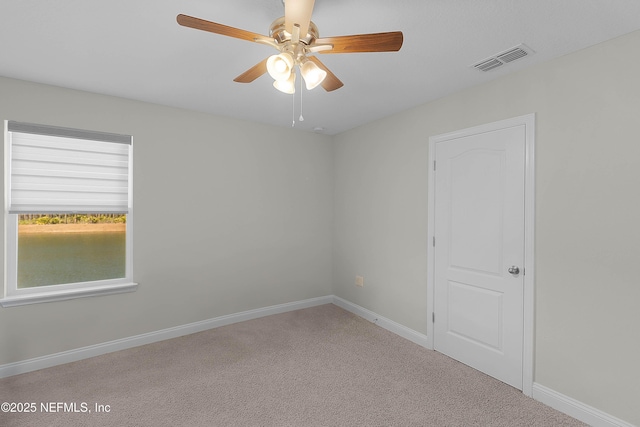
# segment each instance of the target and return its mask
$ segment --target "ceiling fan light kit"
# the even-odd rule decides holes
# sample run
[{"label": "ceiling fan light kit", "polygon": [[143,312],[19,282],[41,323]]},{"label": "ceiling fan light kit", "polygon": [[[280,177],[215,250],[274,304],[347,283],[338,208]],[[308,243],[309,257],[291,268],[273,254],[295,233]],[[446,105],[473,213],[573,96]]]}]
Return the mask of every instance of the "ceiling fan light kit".
[{"label": "ceiling fan light kit", "polygon": [[263,60],[234,79],[237,83],[249,83],[268,72],[275,81],[273,85],[279,90],[289,94],[295,93],[295,66],[299,68],[308,91],[320,85],[328,92],[341,88],[343,84],[314,54],[369,52],[390,52],[400,50],[403,42],[403,36],[401,31],[320,38],[317,27],[311,20],[315,0],[286,0],[284,4],[285,8],[285,16],[272,22],[268,36],[181,14],[177,16],[177,21],[180,25],[196,29],[267,45],[275,48],[281,52]]},{"label": "ceiling fan light kit", "polygon": [[305,82],[305,85],[308,90],[312,90],[323,82],[327,75],[327,72],[318,67],[316,64],[304,56],[294,59],[292,55],[288,52],[284,52],[279,54],[270,56],[267,60],[266,66],[269,74],[275,81],[274,86],[279,90],[289,94],[295,93],[295,86],[289,87],[294,83],[286,84],[284,82],[289,82],[293,75],[293,83],[295,80],[295,64],[299,67],[301,75]]}]

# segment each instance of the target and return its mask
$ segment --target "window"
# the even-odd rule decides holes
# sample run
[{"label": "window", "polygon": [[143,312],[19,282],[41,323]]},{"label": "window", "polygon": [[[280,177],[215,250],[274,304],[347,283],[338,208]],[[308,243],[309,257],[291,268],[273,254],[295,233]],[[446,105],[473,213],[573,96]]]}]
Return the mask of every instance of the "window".
[{"label": "window", "polygon": [[0,301],[0,306],[10,306],[130,291],[137,289],[132,274],[132,239],[133,215],[132,192],[132,136],[5,121],[5,258],[6,264],[4,294]]}]

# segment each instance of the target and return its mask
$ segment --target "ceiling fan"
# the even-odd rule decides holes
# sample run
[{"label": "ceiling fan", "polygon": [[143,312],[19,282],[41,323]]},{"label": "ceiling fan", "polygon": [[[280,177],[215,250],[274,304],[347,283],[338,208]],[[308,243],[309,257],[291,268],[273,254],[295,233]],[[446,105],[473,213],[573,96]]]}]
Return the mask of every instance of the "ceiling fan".
[{"label": "ceiling fan", "polygon": [[268,57],[235,78],[234,82],[249,83],[268,72],[274,79],[274,87],[283,92],[291,94],[295,92],[295,67],[298,66],[306,86],[310,90],[320,85],[328,92],[341,88],[343,84],[314,54],[369,52],[390,52],[400,50],[403,42],[403,35],[400,31],[319,38],[318,27],[310,20],[315,0],[283,0],[285,8],[285,16],[275,20],[271,25],[268,36],[181,14],[177,16],[177,22],[183,26],[271,46],[277,49],[280,53]]}]

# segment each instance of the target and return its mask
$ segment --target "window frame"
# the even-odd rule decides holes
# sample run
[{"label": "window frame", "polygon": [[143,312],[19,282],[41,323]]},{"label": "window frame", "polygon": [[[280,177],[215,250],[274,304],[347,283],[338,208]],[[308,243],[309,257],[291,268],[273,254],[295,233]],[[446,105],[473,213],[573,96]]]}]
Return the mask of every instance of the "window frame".
[{"label": "window frame", "polygon": [[[4,120],[5,176],[4,191],[5,195],[4,226],[5,233],[4,252],[5,272],[3,292],[0,296],[0,306],[5,307],[64,300],[93,296],[132,292],[137,289],[138,284],[133,282],[133,225],[134,221],[133,208],[133,157],[133,140],[131,136],[128,161],[128,208],[125,226],[125,277],[121,278],[32,287],[20,289],[17,283],[18,259],[18,214],[8,212],[10,185],[10,155],[11,145],[9,139],[8,121]],[[84,132],[89,135],[94,132],[67,129],[71,132]]]}]

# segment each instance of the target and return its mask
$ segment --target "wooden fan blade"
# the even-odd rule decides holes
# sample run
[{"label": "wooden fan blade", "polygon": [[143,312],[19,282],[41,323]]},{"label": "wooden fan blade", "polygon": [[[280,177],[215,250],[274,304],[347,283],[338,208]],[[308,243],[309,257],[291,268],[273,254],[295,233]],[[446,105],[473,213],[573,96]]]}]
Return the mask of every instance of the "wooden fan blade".
[{"label": "wooden fan blade", "polygon": [[260,34],[251,32],[233,27],[228,26],[181,14],[177,15],[177,22],[183,26],[205,31],[254,42],[259,41],[264,41],[268,43],[274,43],[274,39]]},{"label": "wooden fan blade", "polygon": [[293,33],[293,26],[297,23],[300,27],[300,37],[305,38],[308,32],[310,22],[314,6],[315,0],[285,0],[285,30],[291,34]]},{"label": "wooden fan blade", "polygon": [[321,84],[322,87],[328,92],[341,88],[344,84],[315,56],[311,56],[307,58],[313,62],[327,73],[327,75]]},{"label": "wooden fan blade", "polygon": [[391,32],[364,34],[321,38],[316,39],[314,45],[333,45],[333,49],[318,52],[324,54],[339,53],[372,52],[383,52],[398,51],[402,47],[403,41],[403,33],[399,31]]},{"label": "wooden fan blade", "polygon": [[246,83],[254,82],[253,81],[267,72],[267,67],[266,65],[268,58],[265,59],[249,69],[234,79],[235,82]]}]

